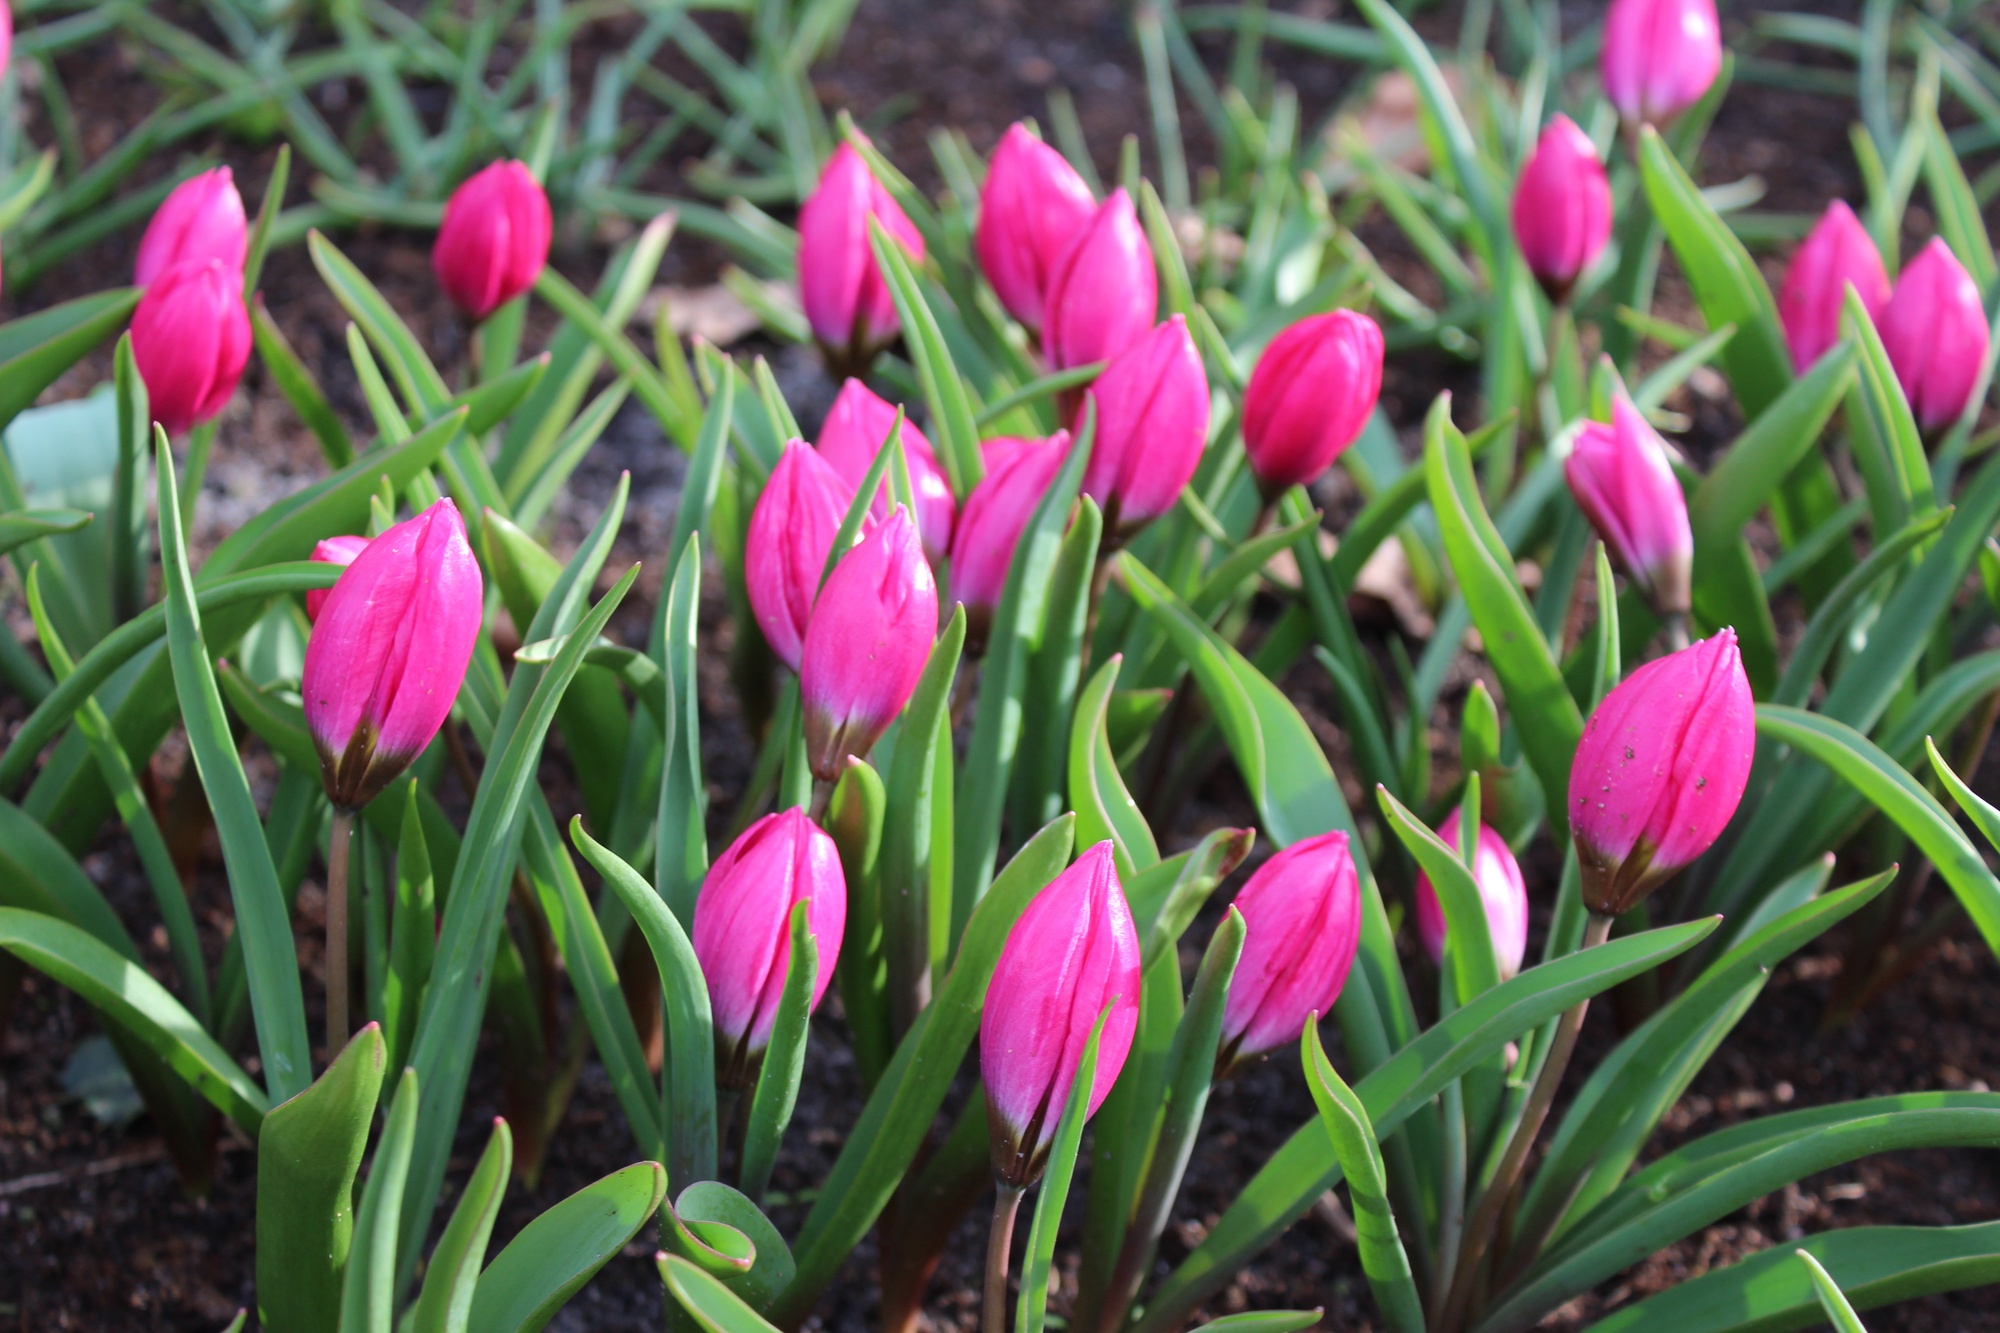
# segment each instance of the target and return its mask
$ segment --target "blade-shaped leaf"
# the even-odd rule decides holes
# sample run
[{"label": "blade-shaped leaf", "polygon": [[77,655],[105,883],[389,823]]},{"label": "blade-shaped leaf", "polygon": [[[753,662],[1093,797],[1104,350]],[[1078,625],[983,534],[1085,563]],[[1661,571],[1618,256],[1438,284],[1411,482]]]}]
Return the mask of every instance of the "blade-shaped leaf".
[{"label": "blade-shaped leaf", "polygon": [[642,1162],[619,1170],[572,1195],[532,1220],[481,1273],[467,1326],[469,1333],[536,1333],[614,1256],[654,1217],[666,1193],[666,1171],[656,1162]]}]

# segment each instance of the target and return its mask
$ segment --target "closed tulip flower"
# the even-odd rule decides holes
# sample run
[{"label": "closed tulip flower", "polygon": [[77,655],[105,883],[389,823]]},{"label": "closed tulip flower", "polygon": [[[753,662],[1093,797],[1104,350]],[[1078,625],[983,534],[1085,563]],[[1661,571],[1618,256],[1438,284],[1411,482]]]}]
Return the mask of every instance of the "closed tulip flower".
[{"label": "closed tulip flower", "polygon": [[1599,258],[1609,240],[1612,226],[1612,198],[1608,178],[1591,139],[1566,116],[1558,115],[1544,128],[1516,186],[1512,204],[1512,228],[1526,264],[1553,301],[1564,302],[1578,278]]},{"label": "closed tulip flower", "polygon": [[148,287],[132,317],[131,332],[134,362],[146,387],[152,417],[171,434],[176,436],[219,413],[237,387],[251,349],[251,330],[243,301],[241,272],[217,259],[179,265],[156,277]]},{"label": "closed tulip flower", "polygon": [[798,806],[762,817],[742,833],[711,866],[701,886],[694,909],[692,943],[710,994],[719,1077],[725,1086],[745,1087],[770,1041],[791,958],[790,918],[796,903],[808,903],[807,920],[818,957],[810,1004],[816,1009],[833,974],[843,938],[846,913],[846,887],[836,844]]},{"label": "closed tulip flower", "polygon": [[[860,485],[885,443],[896,416],[896,408],[869,390],[859,379],[846,380],[830,411],[816,443],[817,451],[852,488]],[[935,561],[942,559],[949,547],[957,507],[950,483],[925,435],[906,419],[902,426],[901,439],[911,481],[919,529],[927,558]],[[885,476],[871,509],[877,518],[887,517],[893,499],[893,477]]]},{"label": "closed tulip flower", "polygon": [[1723,629],[1711,638],[1640,666],[1604,698],[1588,721],[1574,758],[1569,789],[1569,819],[1581,870],[1583,901],[1593,914],[1612,918],[1626,911],[1709,848],[1722,833],[1743,796],[1755,749],[1755,707],[1733,630]]},{"label": "closed tulip flower", "polygon": [[[352,563],[354,559],[369,543],[369,538],[350,535],[341,535],[318,541],[308,560],[344,567]],[[320,611],[331,592],[330,589],[309,589],[305,594],[305,608],[309,622],[316,622]]]},{"label": "closed tulip flower", "polygon": [[139,243],[133,276],[137,285],[145,286],[170,269],[181,264],[219,260],[226,269],[241,273],[247,254],[247,227],[244,207],[230,168],[224,165],[191,177],[174,188],[155,212]]},{"label": "closed tulip flower", "polygon": [[908,701],[925,666],[937,632],[938,608],[936,585],[908,511],[901,505],[840,560],[814,604],[799,666],[808,760],[816,778],[831,783],[847,757],[865,755]]},{"label": "closed tulip flower", "polygon": [[1663,125],[1705,95],[1719,73],[1723,58],[1715,0],[1613,0],[1606,15],[1601,60],[1601,75],[1607,96],[1628,123]]},{"label": "closed tulip flower", "polygon": [[[1478,831],[1473,871],[1483,905],[1497,965],[1503,980],[1517,975],[1524,957],[1528,919],[1528,901],[1523,874],[1505,839],[1496,830],[1482,823]],[[1434,964],[1442,964],[1448,925],[1430,876],[1420,873],[1415,892],[1415,919],[1420,942]],[[1459,847],[1461,822],[1455,809],[1438,831],[1438,836],[1455,850]]]},{"label": "closed tulip flower", "polygon": [[1310,1014],[1328,1014],[1340,994],[1357,952],[1361,915],[1360,885],[1345,833],[1333,831],[1293,843],[1267,860],[1237,894],[1233,905],[1242,914],[1246,929],[1242,952],[1225,1001],[1218,1065],[1227,1068],[1266,1051],[1297,1043]]},{"label": "closed tulip flower", "polygon": [[985,1086],[995,1172],[1003,1183],[1019,1188],[1039,1177],[1052,1140],[1072,1094],[1078,1065],[1098,1018],[1107,1010],[1085,1112],[1093,1115],[1115,1083],[1129,1052],[1137,1026],[1140,952],[1134,923],[1118,877],[1110,842],[1095,844],[1037,895],[1012,927],[996,964],[982,1010],[980,1032],[980,1071]]},{"label": "closed tulip flower", "polygon": [[302,685],[305,720],[319,754],[328,798],[338,809],[363,807],[422,752],[444,724],[462,682],[481,627],[484,584],[453,501],[443,498],[415,517],[388,529],[352,559],[321,607],[307,644]]},{"label": "closed tulip flower", "polygon": [[462,183],[448,200],[432,257],[434,270],[444,293],[472,319],[480,321],[533,286],[546,264],[552,237],[552,215],[545,191],[526,166],[517,160],[495,161]]},{"label": "closed tulip flower", "polygon": [[0,0],[0,74],[4,74],[9,66],[11,59],[11,51],[13,36],[13,22],[10,5]]},{"label": "closed tulip flower", "polygon": [[960,516],[951,551],[951,597],[967,610],[967,643],[976,652],[983,648],[1019,539],[1067,457],[1070,440],[1066,431],[1045,440],[992,440],[982,446],[987,472],[968,497]]},{"label": "closed tulip flower", "polygon": [[860,369],[898,333],[899,322],[890,291],[876,263],[870,243],[869,218],[875,217],[887,234],[919,262],[925,253],[923,238],[909,218],[871,174],[864,159],[851,145],[843,143],[825,165],[816,189],[800,208],[798,273],[802,308],[814,335],[833,363],[844,369]]},{"label": "closed tulip flower", "polygon": [[1245,389],[1242,422],[1245,448],[1265,498],[1272,499],[1294,484],[1311,484],[1360,435],[1380,396],[1384,349],[1381,330],[1368,316],[1342,309],[1300,320],[1274,337],[1260,357]]},{"label": "closed tulip flower", "polygon": [[1927,432],[1936,432],[1954,423],[1969,403],[1988,352],[1990,334],[1977,286],[1943,240],[1934,237],[1902,271],[1877,321],[1883,344],[1920,426]]},{"label": "closed tulip flower", "polygon": [[1183,318],[1177,315],[1152,329],[1142,340],[1117,357],[1094,382],[1087,396],[1097,404],[1094,439],[1081,490],[1103,509],[1106,536],[1114,542],[1171,509],[1199,465],[1207,440],[1211,396],[1203,365]]},{"label": "closed tulip flower", "polygon": [[980,265],[1006,310],[1030,330],[1039,330],[1043,320],[1044,294],[1054,268],[1072,239],[1088,224],[1097,208],[1089,187],[1060,153],[1031,134],[1018,122],[1006,131],[993,155],[982,191],[974,248]]},{"label": "closed tulip flower", "polygon": [[795,672],[799,669],[807,629],[832,547],[853,497],[852,487],[815,451],[796,441],[787,445],[758,499],[747,533],[744,558],[746,588],[753,615],[773,652]]},{"label": "closed tulip flower", "polygon": [[1846,288],[1852,284],[1871,318],[1878,318],[1891,293],[1881,256],[1873,240],[1844,200],[1832,202],[1789,263],[1778,299],[1778,310],[1795,371],[1802,374],[1840,340]]},{"label": "closed tulip flower", "polygon": [[1057,263],[1046,288],[1042,340],[1044,354],[1052,369],[1061,370],[1112,359],[1144,338],[1153,326],[1157,307],[1157,274],[1152,253],[1129,196],[1122,188],[1100,205],[1085,227],[1075,235]]},{"label": "closed tulip flower", "polygon": [[1693,546],[1685,497],[1669,461],[1667,447],[1633,404],[1621,395],[1613,401],[1613,424],[1587,423],[1579,433],[1563,468],[1571,493],[1627,576],[1640,586],[1659,616],[1669,619],[1684,616],[1689,611]]}]

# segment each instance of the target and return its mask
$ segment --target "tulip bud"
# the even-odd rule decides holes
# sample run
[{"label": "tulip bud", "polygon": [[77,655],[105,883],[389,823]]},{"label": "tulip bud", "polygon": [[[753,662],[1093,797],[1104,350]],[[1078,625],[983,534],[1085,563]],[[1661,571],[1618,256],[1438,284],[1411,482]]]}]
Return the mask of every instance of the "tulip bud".
[{"label": "tulip bud", "polygon": [[1512,204],[1512,227],[1524,260],[1553,302],[1564,302],[1577,279],[1596,261],[1610,239],[1613,207],[1609,182],[1592,140],[1566,116],[1557,115],[1544,129],[1518,180]]},{"label": "tulip bud", "polygon": [[831,783],[849,755],[865,755],[907,702],[924,669],[937,631],[938,606],[935,582],[908,511],[900,506],[842,558],[822,588],[805,636],[799,668],[808,759],[816,778]]},{"label": "tulip bud", "polygon": [[[1478,831],[1473,870],[1484,910],[1500,976],[1504,980],[1517,975],[1525,954],[1529,904],[1522,872],[1505,839],[1496,830],[1482,823]],[[1415,893],[1415,918],[1419,940],[1435,965],[1443,961],[1448,924],[1429,875],[1420,872]],[[1455,808],[1437,834],[1456,851],[1460,836],[1460,815]]]},{"label": "tulip bud", "polygon": [[1250,878],[1233,900],[1246,926],[1243,949],[1225,1002],[1218,1065],[1223,1070],[1261,1053],[1297,1042],[1311,1013],[1327,1014],[1340,994],[1356,954],[1360,929],[1361,903],[1358,878],[1345,832],[1333,831],[1296,842],[1273,855]]},{"label": "tulip bud", "polygon": [[1113,360],[1088,391],[1096,406],[1095,434],[1080,489],[1103,509],[1105,532],[1115,540],[1171,509],[1200,463],[1208,433],[1211,395],[1204,368],[1182,316],[1174,315]]},{"label": "tulip bud", "polygon": [[[846,380],[824,423],[815,448],[852,489],[859,486],[885,444],[897,410],[855,378]],[[956,507],[950,483],[925,435],[905,418],[900,434],[915,501],[916,515],[927,559],[941,560],[949,548]],[[886,518],[893,501],[892,477],[885,476],[871,509],[876,518]]]},{"label": "tulip bud", "polygon": [[975,248],[979,264],[1006,310],[1032,331],[1042,325],[1045,293],[1050,277],[1070,241],[1089,223],[1097,207],[1088,185],[1060,153],[1016,123],[1007,130],[994,152],[981,193]]},{"label": "tulip bud", "polygon": [[[369,539],[361,536],[339,535],[318,542],[309,556],[310,561],[345,567],[369,544]],[[305,609],[310,623],[316,623],[320,611],[331,592],[330,589],[308,589],[305,594]]]},{"label": "tulip bud", "polygon": [[1141,953],[1134,924],[1117,873],[1110,841],[1095,844],[1037,895],[1012,927],[995,967],[981,1014],[980,1071],[985,1085],[994,1167],[1001,1182],[1021,1188],[1037,1179],[1068,1102],[1085,1046],[1107,1005],[1085,1116],[1096,1112],[1122,1070],[1137,1027]]},{"label": "tulip bud", "polygon": [[10,64],[14,25],[10,5],[0,0],[0,75],[4,75]]},{"label": "tulip bud", "polygon": [[1692,538],[1685,497],[1670,463],[1666,444],[1622,394],[1613,401],[1613,424],[1585,423],[1563,467],[1571,493],[1611,553],[1663,619],[1686,615],[1691,603]]},{"label": "tulip bud", "polygon": [[1722,51],[1715,0],[1613,0],[1606,16],[1601,57],[1601,75],[1606,94],[1628,123],[1663,125],[1706,93],[1721,71]]},{"label": "tulip bud", "polygon": [[918,262],[925,254],[923,238],[909,218],[871,174],[862,156],[846,142],[837,148],[823,170],[817,187],[800,208],[798,271],[802,309],[822,349],[838,364],[860,368],[898,333],[899,323],[893,300],[871,250],[868,220],[871,216]]},{"label": "tulip bud", "polygon": [[1271,499],[1293,484],[1311,484],[1360,434],[1376,405],[1380,391],[1384,352],[1382,333],[1372,318],[1343,309],[1297,321],[1276,336],[1260,357],[1245,389],[1242,420],[1245,449],[1264,495]]},{"label": "tulip bud", "polygon": [[546,264],[552,237],[552,216],[546,193],[527,167],[519,161],[504,160],[492,163],[462,183],[448,199],[432,256],[433,268],[444,293],[473,320],[483,320],[502,305],[528,291]]},{"label": "tulip bud", "polygon": [[132,317],[131,332],[134,362],[147,389],[153,419],[176,436],[219,413],[235,390],[251,351],[251,331],[243,300],[241,273],[216,259],[169,268],[149,285]]},{"label": "tulip bud", "polygon": [[413,518],[388,529],[357,554],[326,597],[307,643],[302,683],[305,720],[320,756],[327,795],[338,809],[363,807],[425,749],[446,720],[466,671],[482,622],[483,582],[454,502],[443,498]]},{"label": "tulip bud", "polygon": [[1157,274],[1152,253],[1129,196],[1122,188],[1100,205],[1084,228],[1074,235],[1049,278],[1044,297],[1043,352],[1051,368],[1058,371],[1112,358],[1139,342],[1153,325],[1157,306]]},{"label": "tulip bud", "polygon": [[148,286],[156,277],[181,264],[220,260],[225,268],[241,274],[247,253],[247,231],[245,211],[230,168],[223,166],[189,177],[173,189],[155,212],[139,243],[133,276],[137,285]]},{"label": "tulip bud", "polygon": [[1871,237],[1843,200],[1832,202],[1790,262],[1778,300],[1778,309],[1795,371],[1802,374],[1840,339],[1846,287],[1852,284],[1871,318],[1878,318],[1890,295],[1890,286],[1880,253]]},{"label": "tulip bud", "polygon": [[982,649],[1020,537],[1067,458],[1070,440],[1066,431],[1044,440],[996,439],[981,445],[987,473],[968,497],[960,516],[951,551],[951,597],[967,610],[967,642],[976,651]]},{"label": "tulip bud", "polygon": [[1628,910],[1714,843],[1740,804],[1755,751],[1754,704],[1733,631],[1725,628],[1710,638],[1639,667],[1603,699],[1587,723],[1574,759],[1569,788],[1570,823],[1581,870],[1583,902],[1593,914],[1612,918]]},{"label": "tulip bud", "polygon": [[759,818],[723,852],[706,874],[694,907],[692,945],[710,993],[719,1077],[725,1086],[746,1087],[770,1040],[791,959],[790,917],[797,902],[808,903],[808,924],[819,957],[810,1006],[816,1009],[833,975],[843,937],[846,913],[846,885],[836,843],[813,823],[803,808],[794,807]]},{"label": "tulip bud", "polygon": [[807,628],[829,556],[853,497],[852,488],[819,453],[796,441],[787,445],[756,503],[747,533],[744,555],[745,586],[755,619],[772,651],[795,672],[799,670]]},{"label": "tulip bud", "polygon": [[1941,238],[1933,238],[1903,270],[1881,312],[1878,326],[1884,347],[1920,426],[1927,432],[1937,431],[1955,422],[1968,405],[1988,352],[1989,330],[1977,286]]}]

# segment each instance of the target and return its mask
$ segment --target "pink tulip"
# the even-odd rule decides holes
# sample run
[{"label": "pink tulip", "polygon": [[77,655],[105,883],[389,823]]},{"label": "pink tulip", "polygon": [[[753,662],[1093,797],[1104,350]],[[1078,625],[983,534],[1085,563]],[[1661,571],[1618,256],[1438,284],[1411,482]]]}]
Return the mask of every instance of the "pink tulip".
[{"label": "pink tulip", "polygon": [[1977,286],[1941,238],[1933,238],[1903,270],[1881,314],[1878,325],[1883,344],[1920,426],[1929,433],[1955,423],[1970,401],[1989,349],[1989,329]]},{"label": "pink tulip", "polygon": [[1613,0],[1606,16],[1601,57],[1601,76],[1607,96],[1628,123],[1663,125],[1706,93],[1720,72],[1723,57],[1715,0]]},{"label": "pink tulip", "polygon": [[967,640],[976,650],[982,649],[1022,533],[1065,461],[1069,448],[1068,432],[1060,432],[1046,440],[991,440],[982,445],[987,474],[968,497],[955,534],[951,554],[951,598],[966,607],[968,622]]},{"label": "pink tulip", "polygon": [[236,389],[251,350],[251,330],[243,299],[241,272],[215,259],[175,266],[153,280],[138,304],[130,327],[134,362],[147,389],[152,417],[171,434],[178,435],[219,413]]},{"label": "pink tulip", "polygon": [[484,584],[453,501],[443,498],[413,518],[388,529],[357,554],[327,596],[308,640],[302,683],[305,719],[319,753],[328,797],[337,808],[356,809],[366,804],[424,750],[447,719],[481,629]]},{"label": "pink tulip", "polygon": [[[1496,830],[1482,823],[1478,831],[1473,871],[1483,905],[1499,972],[1503,980],[1518,974],[1525,953],[1528,918],[1528,899],[1522,872],[1505,839]],[[1429,875],[1420,872],[1415,893],[1415,917],[1419,940],[1435,965],[1443,962],[1447,928],[1446,918]],[[1458,810],[1454,809],[1437,833],[1454,851],[1458,850],[1461,824]]]},{"label": "pink tulip", "polygon": [[141,239],[135,260],[134,283],[143,287],[168,270],[183,263],[199,263],[216,258],[228,269],[240,274],[245,264],[248,240],[244,206],[229,167],[223,166],[189,177],[174,188],[156,210]]},{"label": "pink tulip", "polygon": [[1361,915],[1360,885],[1345,832],[1333,831],[1296,842],[1272,856],[1250,878],[1233,900],[1246,925],[1243,948],[1225,1003],[1219,1064],[1224,1067],[1298,1040],[1311,1013],[1328,1014],[1340,994],[1357,952]]},{"label": "pink tulip", "polygon": [[1743,796],[1755,749],[1754,704],[1733,631],[1725,628],[1710,638],[1641,666],[1608,694],[1589,719],[1575,755],[1569,787],[1570,824],[1582,874],[1583,901],[1593,914],[1618,916],[1708,849],[1722,833]]},{"label": "pink tulip", "polygon": [[[354,559],[369,543],[369,538],[350,535],[339,535],[317,542],[308,560],[344,567],[352,563]],[[316,623],[320,611],[331,592],[330,589],[309,589],[305,594],[305,609],[310,623]]]},{"label": "pink tulip", "polygon": [[[827,416],[816,445],[818,452],[849,485],[850,491],[860,485],[885,443],[897,410],[855,378],[847,379]],[[949,548],[956,507],[950,483],[925,435],[906,419],[902,425],[901,439],[913,489],[917,519],[927,558],[941,560]],[[877,518],[886,518],[893,501],[893,478],[886,474],[871,510]]]},{"label": "pink tulip", "polygon": [[1095,434],[1081,489],[1103,508],[1106,535],[1116,540],[1171,509],[1200,463],[1209,427],[1210,393],[1204,367],[1183,318],[1177,315],[1152,329],[1143,339],[1115,358],[1088,391],[1096,406]]},{"label": "pink tulip", "polygon": [[1140,341],[1153,325],[1157,306],[1157,274],[1152,253],[1129,196],[1122,188],[1100,205],[1086,226],[1074,235],[1049,277],[1045,293],[1042,341],[1044,354],[1052,369],[1061,370],[1111,359]]},{"label": "pink tulip", "polygon": [[481,320],[531,288],[546,264],[552,237],[552,214],[546,193],[525,164],[512,160],[495,161],[462,183],[448,199],[432,256],[433,268],[444,293],[472,319]]},{"label": "pink tulip", "polygon": [[4,74],[8,68],[11,60],[11,52],[14,25],[10,5],[0,0],[0,74]]},{"label": "pink tulip", "polygon": [[826,163],[817,187],[800,209],[798,220],[800,243],[798,266],[801,301],[808,322],[822,347],[842,354],[849,362],[861,362],[895,337],[900,325],[888,286],[879,270],[870,245],[868,218],[875,217],[889,236],[902,245],[915,261],[921,261],[925,251],[923,239],[909,218],[871,174],[864,159],[851,145],[843,143]]},{"label": "pink tulip", "polygon": [[936,586],[908,510],[900,506],[840,560],[816,602],[805,637],[799,669],[808,757],[813,771],[822,781],[834,782],[847,756],[865,755],[907,702],[928,660],[939,620]]},{"label": "pink tulip", "polygon": [[1085,1046],[1108,1005],[1085,1114],[1094,1114],[1116,1081],[1130,1049],[1137,1026],[1141,955],[1134,925],[1117,873],[1110,841],[1092,847],[1036,896],[1012,927],[997,962],[981,1013],[980,1071],[985,1084],[994,1167],[1001,1181],[1019,1187],[1037,1178],[1068,1102]]},{"label": "pink tulip", "polygon": [[746,588],[753,615],[773,652],[795,672],[799,669],[807,628],[821,585],[827,559],[854,495],[852,488],[818,453],[795,440],[787,445],[756,503],[745,541],[744,568]]},{"label": "pink tulip", "polygon": [[1276,336],[1260,357],[1245,389],[1242,422],[1245,448],[1264,495],[1270,499],[1294,484],[1311,484],[1360,435],[1376,405],[1380,391],[1384,352],[1382,333],[1372,318],[1343,309],[1297,321]]},{"label": "pink tulip", "polygon": [[1544,129],[1517,182],[1512,205],[1513,230],[1525,262],[1554,302],[1564,301],[1578,278],[1596,261],[1609,241],[1612,227],[1612,197],[1608,178],[1591,139],[1566,116],[1557,115]]},{"label": "pink tulip", "polygon": [[1890,295],[1890,286],[1879,250],[1845,201],[1836,200],[1829,206],[1789,264],[1778,300],[1778,309],[1795,370],[1802,374],[1841,339],[1841,320],[1847,287],[1852,284],[1871,318],[1878,318]]},{"label": "pink tulip", "polygon": [[1613,424],[1587,423],[1578,434],[1563,468],[1571,493],[1611,553],[1662,617],[1685,615],[1689,609],[1693,545],[1685,497],[1669,461],[1667,445],[1621,393],[1613,402]]},{"label": "pink tulip", "polygon": [[1044,295],[1051,275],[1068,244],[1090,222],[1097,205],[1088,186],[1061,154],[1016,123],[1005,132],[993,155],[981,193],[975,248],[979,264],[1006,310],[1030,330],[1039,330],[1043,319]]},{"label": "pink tulip", "polygon": [[794,807],[759,818],[724,851],[705,875],[694,909],[692,944],[708,987],[717,1039],[717,1063],[725,1086],[744,1086],[770,1040],[791,959],[790,917],[797,902],[808,902],[808,924],[819,958],[810,1002],[816,1009],[832,978],[843,938],[846,914],[846,886],[837,848],[831,836],[813,824],[804,808]]}]

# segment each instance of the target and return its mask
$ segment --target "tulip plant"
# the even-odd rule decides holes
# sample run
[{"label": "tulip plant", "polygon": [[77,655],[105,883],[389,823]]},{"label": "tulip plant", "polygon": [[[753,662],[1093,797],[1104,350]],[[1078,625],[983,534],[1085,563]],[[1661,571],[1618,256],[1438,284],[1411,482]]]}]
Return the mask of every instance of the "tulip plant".
[{"label": "tulip plant", "polygon": [[[0,326],[0,413],[21,422],[55,375],[117,329],[108,505],[94,520],[0,470],[0,526],[36,626],[41,660],[6,638],[0,668],[30,707],[0,758],[0,946],[91,1004],[194,1189],[212,1168],[218,1113],[257,1144],[257,1314],[274,1332],[534,1329],[649,1224],[672,1327],[732,1333],[799,1329],[871,1236],[885,1328],[911,1330],[957,1220],[991,1196],[982,1314],[987,1332],[1173,1333],[1275,1237],[1344,1186],[1361,1272],[1395,1333],[1523,1331],[1662,1248],[1799,1179],[1883,1150],[2000,1146],[2000,1094],[1920,1091],[1762,1116],[1647,1158],[1650,1137],[1783,960],[1846,921],[1874,940],[1854,1003],[1907,970],[1960,914],[2000,949],[2000,882],[1952,810],[2000,849],[2000,813],[1965,784],[1994,724],[2000,468],[1981,418],[1994,373],[2000,269],[1964,171],[1920,86],[1867,212],[1895,223],[1920,179],[1941,234],[1904,264],[1838,202],[1796,253],[1778,298],[1694,169],[1704,128],[1733,78],[1711,0],[1614,0],[1600,29],[1565,43],[1536,17],[1523,69],[1471,65],[1457,97],[1430,49],[1386,0],[1358,0],[1365,44],[1415,84],[1432,175],[1415,176],[1351,137],[1334,165],[1309,161],[1292,98],[1258,74],[1254,22],[1226,92],[1209,82],[1171,8],[1141,7],[1164,185],[1129,151],[1116,184],[1020,124],[984,162],[956,135],[933,139],[946,196],[929,199],[847,120],[783,241],[798,299],[768,303],[773,334],[815,344],[837,397],[810,444],[768,365],[654,329],[650,355],[627,332],[668,241],[662,218],[614,255],[594,295],[546,265],[554,219],[535,154],[470,171],[444,209],[432,267],[475,331],[464,364],[438,365],[364,273],[316,232],[310,256],[340,306],[375,437],[356,441],[254,296],[283,181],[251,222],[227,175],[194,177],[163,205],[141,247],[139,286]],[[1799,1326],[2000,1272],[2000,1238],[1986,1225],[1827,1231],[1609,1312],[1596,1328],[1677,1331]],[[687,460],[657,601],[628,644],[611,627],[639,572],[607,573],[626,484],[566,560],[536,536],[555,496],[628,396]],[[326,451],[328,475],[256,516],[192,567],[186,540],[215,423],[251,352]],[[1297,1070],[1316,1104],[1190,1249],[1164,1243],[1213,1087],[1258,1060]],[[509,1171],[532,1182],[589,1046],[617,1100],[633,1165],[558,1205],[485,1259]],[[235,926],[211,968],[141,773],[177,724],[223,851]],[[864,1099],[832,1113],[841,1148],[825,1179],[775,1195],[813,1041],[849,1047]],[[728,606],[730,678],[758,749],[738,790],[704,773],[704,583]],[[172,955],[158,977],[76,859],[115,814],[137,847]],[[1379,400],[1387,361],[1421,344],[1478,360],[1482,393],[1430,402],[1409,462]],[[1429,641],[1372,651],[1348,605],[1366,566],[1395,554],[1430,605]],[[483,1024],[509,1105],[440,1230],[436,1223]],[[1702,471],[1672,446],[1674,391],[1712,362],[1744,421]],[[1378,203],[1436,269],[1443,310],[1398,287],[1346,225]],[[1212,195],[1190,194],[1174,85],[1194,80],[1226,158]],[[1227,761],[1257,825],[1186,837],[1177,810]],[[1301,669],[1330,681],[1344,774],[1280,683]],[[1577,1047],[1595,998],[1633,982],[1628,1029],[1588,1068]],[[325,867],[327,942],[302,956],[290,908],[314,866]],[[1654,312],[1653,279],[1668,252],[1689,280],[1705,329]],[[1317,1311],[1266,1311],[1215,1322],[1266,1333],[1310,1327]],[[1075,1288],[1049,1308],[1065,1212],[1077,1239]],[[546,353],[519,355],[525,302],[558,324]],[[1931,923],[1901,931],[1932,875],[1951,891]],[[279,775],[260,805],[241,756],[254,743]],[[1457,726],[1454,772],[1433,771],[1436,721]],[[1803,631],[1780,644],[1773,598],[1803,607]],[[1478,680],[1445,703],[1447,677],[1472,651]],[[1330,531],[1322,505],[1350,488],[1362,503]]]}]

